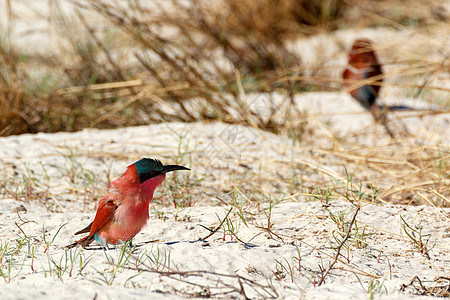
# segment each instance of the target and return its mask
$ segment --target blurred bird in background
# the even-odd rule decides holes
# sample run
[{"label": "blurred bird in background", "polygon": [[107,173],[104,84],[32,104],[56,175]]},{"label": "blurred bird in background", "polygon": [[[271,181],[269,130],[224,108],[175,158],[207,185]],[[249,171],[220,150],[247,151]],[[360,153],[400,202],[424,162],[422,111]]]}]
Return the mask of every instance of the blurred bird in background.
[{"label": "blurred bird in background", "polygon": [[391,106],[387,106],[375,103],[379,95],[383,79],[383,74],[382,67],[378,60],[372,41],[368,39],[357,39],[354,42],[348,56],[348,64],[342,75],[344,82],[344,87],[355,100],[362,106],[370,112],[375,120],[381,122],[390,136],[394,137],[393,131],[387,126],[386,111],[393,111],[414,110],[411,108],[403,105]]},{"label": "blurred bird in background", "polygon": [[348,56],[348,65],[343,73],[344,85],[352,97],[358,101],[364,108],[370,111],[374,109],[376,100],[378,96],[383,78],[382,66],[379,63],[371,41],[367,39],[358,39],[353,44],[350,52]]}]

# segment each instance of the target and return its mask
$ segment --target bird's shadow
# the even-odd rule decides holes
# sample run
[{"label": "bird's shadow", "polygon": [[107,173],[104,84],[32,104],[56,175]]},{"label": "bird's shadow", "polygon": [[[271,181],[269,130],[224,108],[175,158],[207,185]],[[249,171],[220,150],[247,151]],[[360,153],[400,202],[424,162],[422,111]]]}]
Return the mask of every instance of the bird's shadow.
[{"label": "bird's shadow", "polygon": [[[100,250],[104,251],[120,249],[123,244],[119,245],[111,246],[108,245],[102,246],[87,246],[84,250],[89,250],[96,251]],[[131,242],[128,243],[128,248],[132,249],[134,251],[145,246],[145,245],[160,242],[160,240],[153,240],[149,241],[141,242],[137,244],[135,244],[135,245]],[[202,247],[207,247],[211,246],[209,241],[199,238],[199,239],[192,241],[188,241],[188,243],[193,244],[198,243],[202,243]],[[186,241],[170,241],[168,242],[164,242],[161,244],[169,245],[167,246],[178,244]],[[243,246],[247,248],[253,248],[258,246],[254,244],[245,243],[242,243]],[[231,242],[226,242],[229,243],[238,243],[235,241],[229,241]]]}]

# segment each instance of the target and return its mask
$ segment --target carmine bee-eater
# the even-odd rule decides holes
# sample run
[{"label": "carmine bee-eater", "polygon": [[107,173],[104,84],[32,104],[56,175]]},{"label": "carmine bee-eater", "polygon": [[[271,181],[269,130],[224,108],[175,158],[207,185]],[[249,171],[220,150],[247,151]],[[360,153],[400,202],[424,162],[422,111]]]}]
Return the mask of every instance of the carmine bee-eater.
[{"label": "carmine bee-eater", "polygon": [[342,75],[344,82],[344,86],[353,98],[357,100],[363,107],[369,111],[375,120],[380,122],[385,128],[387,132],[391,137],[395,137],[394,132],[387,123],[387,111],[397,111],[414,110],[410,107],[402,105],[387,106],[375,103],[379,93],[383,79],[382,67],[377,58],[372,42],[367,39],[356,39],[348,55],[348,64]]},{"label": "carmine bee-eater", "polygon": [[179,170],[191,170],[185,167],[176,165],[164,165],[158,160],[148,158],[144,158],[128,166],[124,174],[111,183],[106,194],[100,199],[95,217],[93,222],[85,228],[74,234],[90,233],[87,236],[67,246],[69,248],[80,245],[84,248],[95,240],[102,245],[115,244],[131,240],[145,225],[149,217],[149,205],[153,198],[153,194],[156,188],[163,183],[167,172]]},{"label": "carmine bee-eater", "polygon": [[[379,93],[383,72],[376,55],[371,41],[367,39],[358,39],[353,44],[350,52],[348,56],[348,65],[342,76],[344,80],[344,87],[348,89],[351,96],[359,102],[362,106],[368,110],[371,110]],[[368,82],[358,84],[358,81],[362,81],[365,80]]]}]

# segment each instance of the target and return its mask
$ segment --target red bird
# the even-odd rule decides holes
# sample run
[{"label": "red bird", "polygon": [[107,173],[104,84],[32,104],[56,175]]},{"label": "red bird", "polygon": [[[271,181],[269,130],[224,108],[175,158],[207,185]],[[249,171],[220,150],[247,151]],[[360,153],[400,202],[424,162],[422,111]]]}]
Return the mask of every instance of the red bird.
[{"label": "red bird", "polygon": [[87,236],[66,247],[71,248],[80,245],[84,248],[95,240],[105,246],[108,244],[114,244],[131,240],[145,225],[149,217],[149,205],[153,198],[154,191],[164,180],[167,172],[190,169],[176,165],[164,165],[158,160],[148,158],[144,158],[127,167],[126,173],[112,182],[105,196],[99,201],[96,215],[93,222],[85,228],[74,234],[89,233]]},{"label": "red bird", "polygon": [[370,110],[375,107],[374,104],[379,92],[381,85],[383,72],[373,48],[371,40],[366,39],[358,39],[353,44],[348,57],[348,65],[342,76],[344,80],[344,87],[348,89],[351,96],[359,102],[362,106],[368,110]]}]

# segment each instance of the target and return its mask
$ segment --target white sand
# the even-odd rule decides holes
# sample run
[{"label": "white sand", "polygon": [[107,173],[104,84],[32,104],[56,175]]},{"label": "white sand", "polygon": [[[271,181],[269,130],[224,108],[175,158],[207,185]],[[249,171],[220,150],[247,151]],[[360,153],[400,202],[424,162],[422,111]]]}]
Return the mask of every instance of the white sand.
[{"label": "white sand", "polygon": [[[192,168],[190,174],[176,173],[180,182],[203,178],[200,184],[190,188],[194,195],[200,195],[203,190],[219,195],[234,181],[234,173],[243,173],[242,169],[234,167],[238,161],[246,161],[252,168],[256,155],[263,163],[260,171],[271,176],[272,170],[270,161],[289,161],[292,154],[288,149],[289,139],[245,127],[222,124],[187,124],[175,123],[111,130],[85,130],[81,132],[14,136],[0,139],[2,177],[17,180],[8,184],[9,190],[22,185],[20,177],[34,169],[32,177],[40,180],[30,196],[47,197],[28,201],[16,201],[9,195],[2,195],[1,208],[0,241],[10,254],[25,233],[27,244],[12,256],[11,284],[3,284],[0,293],[1,298],[93,298],[96,293],[98,299],[129,297],[184,297],[198,293],[210,293],[219,297],[239,296],[238,292],[223,294],[233,289],[240,290],[239,280],[215,274],[169,278],[159,274],[119,268],[111,287],[102,282],[102,272],[109,281],[113,267],[108,264],[107,256],[117,261],[121,248],[105,251],[96,246],[85,250],[74,249],[69,253],[63,247],[74,240],[73,233],[90,222],[94,215],[95,202],[88,199],[86,206],[83,191],[86,185],[81,176],[72,183],[61,167],[70,169],[67,157],[70,149],[74,154],[73,161],[82,164],[82,168],[96,173],[105,181],[104,170],[111,163],[111,179],[120,175],[126,165],[143,156],[158,157],[166,163],[173,163],[178,153],[179,138],[172,131],[185,133],[181,145],[187,143],[190,150],[181,163]],[[216,200],[203,194],[193,207],[178,209],[156,204],[146,228],[134,238],[134,244],[138,246],[126,267],[135,267],[134,259],[145,254],[154,259],[159,255],[162,265],[159,270],[196,271],[210,271],[230,275],[237,274],[253,281],[253,284],[242,283],[247,297],[268,297],[297,298],[303,296],[310,299],[365,298],[369,296],[358,281],[357,275],[366,289],[372,277],[382,283],[381,292],[386,299],[399,299],[407,296],[398,292],[401,284],[408,283],[415,274],[423,280],[432,280],[437,276],[448,276],[450,263],[450,238],[448,226],[449,209],[439,209],[427,206],[379,206],[363,204],[357,218],[359,231],[365,226],[367,247],[359,249],[353,245],[349,251],[343,250],[341,260],[328,276],[323,286],[315,287],[312,281],[321,266],[326,268],[335,252],[336,242],[332,236],[336,234],[337,227],[320,201],[311,201],[299,196],[274,204],[271,214],[272,235],[260,227],[268,227],[268,202],[260,204],[255,198],[244,207],[245,225],[234,209],[229,218],[236,230],[239,242],[222,228],[206,242],[197,241],[209,233],[201,225],[214,229],[230,207],[212,205]],[[400,215],[410,224],[422,224],[424,235],[431,234],[429,260],[419,253],[403,231]],[[335,214],[346,212],[346,223],[351,220],[355,207],[345,201],[330,201],[329,210]],[[66,265],[65,255],[77,253],[72,274],[66,269],[59,278],[52,260],[58,265]],[[206,151],[209,140],[230,158],[216,157],[218,163],[210,162],[213,152]],[[251,143],[237,143],[242,146],[231,151],[228,138],[233,131],[237,138]],[[167,199],[166,188],[160,188],[154,197]],[[54,240],[46,253],[43,235],[43,227],[47,241]],[[136,264],[142,268],[157,268],[147,259],[144,264]],[[3,256],[4,273],[11,256]],[[280,266],[293,267],[292,277]],[[28,210],[19,214],[14,210],[22,205]],[[276,182],[266,183],[267,190],[274,189]],[[35,248],[34,260],[28,252],[29,246]],[[50,179],[45,182],[42,167],[43,165]],[[90,260],[80,272],[80,256],[84,264]],[[231,202],[230,196],[222,196],[223,201]],[[251,179],[255,170],[251,169],[247,175]],[[202,291],[202,286],[209,287],[209,291]],[[242,203],[244,197],[238,196],[238,201]]]}]

